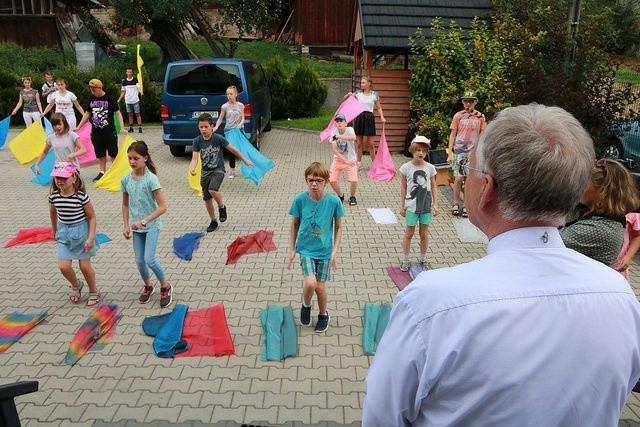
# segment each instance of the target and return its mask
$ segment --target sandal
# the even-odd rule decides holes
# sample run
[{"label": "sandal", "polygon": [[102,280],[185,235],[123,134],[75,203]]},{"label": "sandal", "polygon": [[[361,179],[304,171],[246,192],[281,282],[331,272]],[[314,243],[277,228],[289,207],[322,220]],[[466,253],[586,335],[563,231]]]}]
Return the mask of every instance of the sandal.
[{"label": "sandal", "polygon": [[71,290],[68,295],[71,302],[75,304],[76,304],[80,301],[81,295],[81,291],[84,285],[82,281],[80,279],[78,287],[71,286]]},{"label": "sandal", "polygon": [[460,215],[459,205],[458,204],[454,204],[452,207],[452,215],[456,216]]},{"label": "sandal", "polygon": [[95,292],[89,292],[89,296],[86,305],[90,307],[94,306],[100,302],[101,298],[101,293],[102,292],[99,291]]},{"label": "sandal", "polygon": [[467,212],[466,207],[464,207],[462,208],[462,212],[461,216],[464,218],[467,218],[468,217],[468,213]]}]

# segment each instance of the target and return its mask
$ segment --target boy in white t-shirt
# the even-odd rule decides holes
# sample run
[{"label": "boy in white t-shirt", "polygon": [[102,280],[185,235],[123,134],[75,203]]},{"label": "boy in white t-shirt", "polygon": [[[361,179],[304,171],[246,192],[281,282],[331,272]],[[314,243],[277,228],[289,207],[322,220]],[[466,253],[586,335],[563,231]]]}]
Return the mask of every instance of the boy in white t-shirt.
[{"label": "boy in white t-shirt", "polygon": [[140,98],[143,94],[138,80],[134,75],[134,71],[132,67],[126,67],[126,78],[121,81],[121,92],[117,101],[118,103],[124,98],[129,121],[129,132],[133,133],[134,116],[135,115],[138,126],[138,132],[142,133],[141,105]]},{"label": "boy in white t-shirt", "polygon": [[426,161],[430,146],[430,140],[423,136],[417,135],[411,143],[409,150],[413,155],[413,160],[402,165],[399,170],[401,179],[401,215],[406,218],[406,228],[402,242],[403,257],[400,266],[401,271],[408,271],[410,267],[409,256],[412,238],[415,232],[415,227],[419,222],[420,248],[420,256],[418,260],[420,267],[424,270],[432,269],[426,258],[428,247],[428,228],[433,216],[439,215],[438,206],[437,187],[435,177],[437,172],[434,166]]},{"label": "boy in white t-shirt", "polygon": [[330,139],[333,148],[334,156],[330,169],[330,174],[329,181],[331,186],[343,203],[345,197],[340,188],[338,181],[341,172],[346,170],[348,180],[350,184],[350,192],[349,205],[353,206],[357,205],[355,194],[358,182],[357,155],[355,142],[356,140],[356,135],[352,127],[347,127],[346,117],[342,114],[337,114],[334,119],[337,128],[332,133]]}]

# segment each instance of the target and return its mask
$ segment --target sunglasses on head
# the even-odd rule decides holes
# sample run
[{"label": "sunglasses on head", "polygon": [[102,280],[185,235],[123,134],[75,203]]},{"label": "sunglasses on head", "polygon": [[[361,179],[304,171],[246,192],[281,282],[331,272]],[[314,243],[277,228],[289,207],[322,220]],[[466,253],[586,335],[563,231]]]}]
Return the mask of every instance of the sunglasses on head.
[{"label": "sunglasses on head", "polygon": [[607,170],[607,162],[606,158],[600,158],[596,163],[596,167],[602,170],[603,174],[605,174],[606,176]]}]

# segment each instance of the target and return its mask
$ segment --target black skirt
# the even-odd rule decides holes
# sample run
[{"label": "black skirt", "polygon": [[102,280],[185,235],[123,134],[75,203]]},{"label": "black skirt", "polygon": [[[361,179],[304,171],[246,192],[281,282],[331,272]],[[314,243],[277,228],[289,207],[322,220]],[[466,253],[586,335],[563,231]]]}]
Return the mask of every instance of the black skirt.
[{"label": "black skirt", "polygon": [[376,131],[374,114],[368,111],[364,111],[354,119],[354,131],[357,136],[376,136]]}]

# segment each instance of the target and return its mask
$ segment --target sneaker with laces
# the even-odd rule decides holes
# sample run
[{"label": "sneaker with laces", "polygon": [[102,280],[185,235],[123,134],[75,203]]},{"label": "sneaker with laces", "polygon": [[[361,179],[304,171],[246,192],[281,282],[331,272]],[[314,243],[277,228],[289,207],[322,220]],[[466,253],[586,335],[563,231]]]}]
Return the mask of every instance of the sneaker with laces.
[{"label": "sneaker with laces", "polygon": [[139,126],[138,131],[139,133],[143,133],[142,128],[143,127]]},{"label": "sneaker with laces", "polygon": [[344,193],[340,196],[338,196],[342,203],[344,203],[345,198],[345,194]]},{"label": "sneaker with laces", "polygon": [[160,290],[161,294],[160,305],[161,308],[165,308],[169,306],[171,304],[172,300],[172,293],[173,289],[170,283],[168,288],[161,288]]},{"label": "sneaker with laces", "polygon": [[129,133],[133,133],[134,131],[133,126],[130,126],[128,130]]},{"label": "sneaker with laces", "polygon": [[301,307],[300,316],[300,321],[302,325],[309,325],[311,321],[311,306],[307,307],[306,308],[303,304]]},{"label": "sneaker with laces", "polygon": [[233,169],[231,172],[230,170],[229,179],[234,179],[236,175],[236,173]]},{"label": "sneaker with laces", "polygon": [[154,292],[155,291],[155,287],[153,285],[149,286],[145,285],[143,291],[140,296],[138,301],[142,304],[146,304],[149,300],[151,296]]},{"label": "sneaker with laces", "polygon": [[218,223],[217,220],[213,219],[207,228],[207,232],[211,232],[215,231],[218,227]]},{"label": "sneaker with laces", "polygon": [[351,196],[349,199],[349,204],[350,206],[354,206],[357,205],[357,201],[355,196]]},{"label": "sneaker with laces", "polygon": [[220,222],[225,222],[227,219],[227,213],[226,206],[223,206],[218,208]]},{"label": "sneaker with laces", "polygon": [[418,263],[420,267],[423,271],[431,270],[432,268],[429,262],[426,259],[421,261],[419,260],[418,259]]},{"label": "sneaker with laces", "polygon": [[93,179],[93,182],[96,182],[100,180],[104,175],[104,173],[103,172],[99,172],[97,176]]},{"label": "sneaker with laces", "polygon": [[404,272],[408,271],[410,267],[410,263],[409,260],[402,260],[400,264],[400,270]]},{"label": "sneaker with laces", "polygon": [[319,333],[324,332],[328,329],[330,317],[328,313],[328,311],[325,315],[319,314],[318,316],[318,320],[315,327],[315,332]]}]

